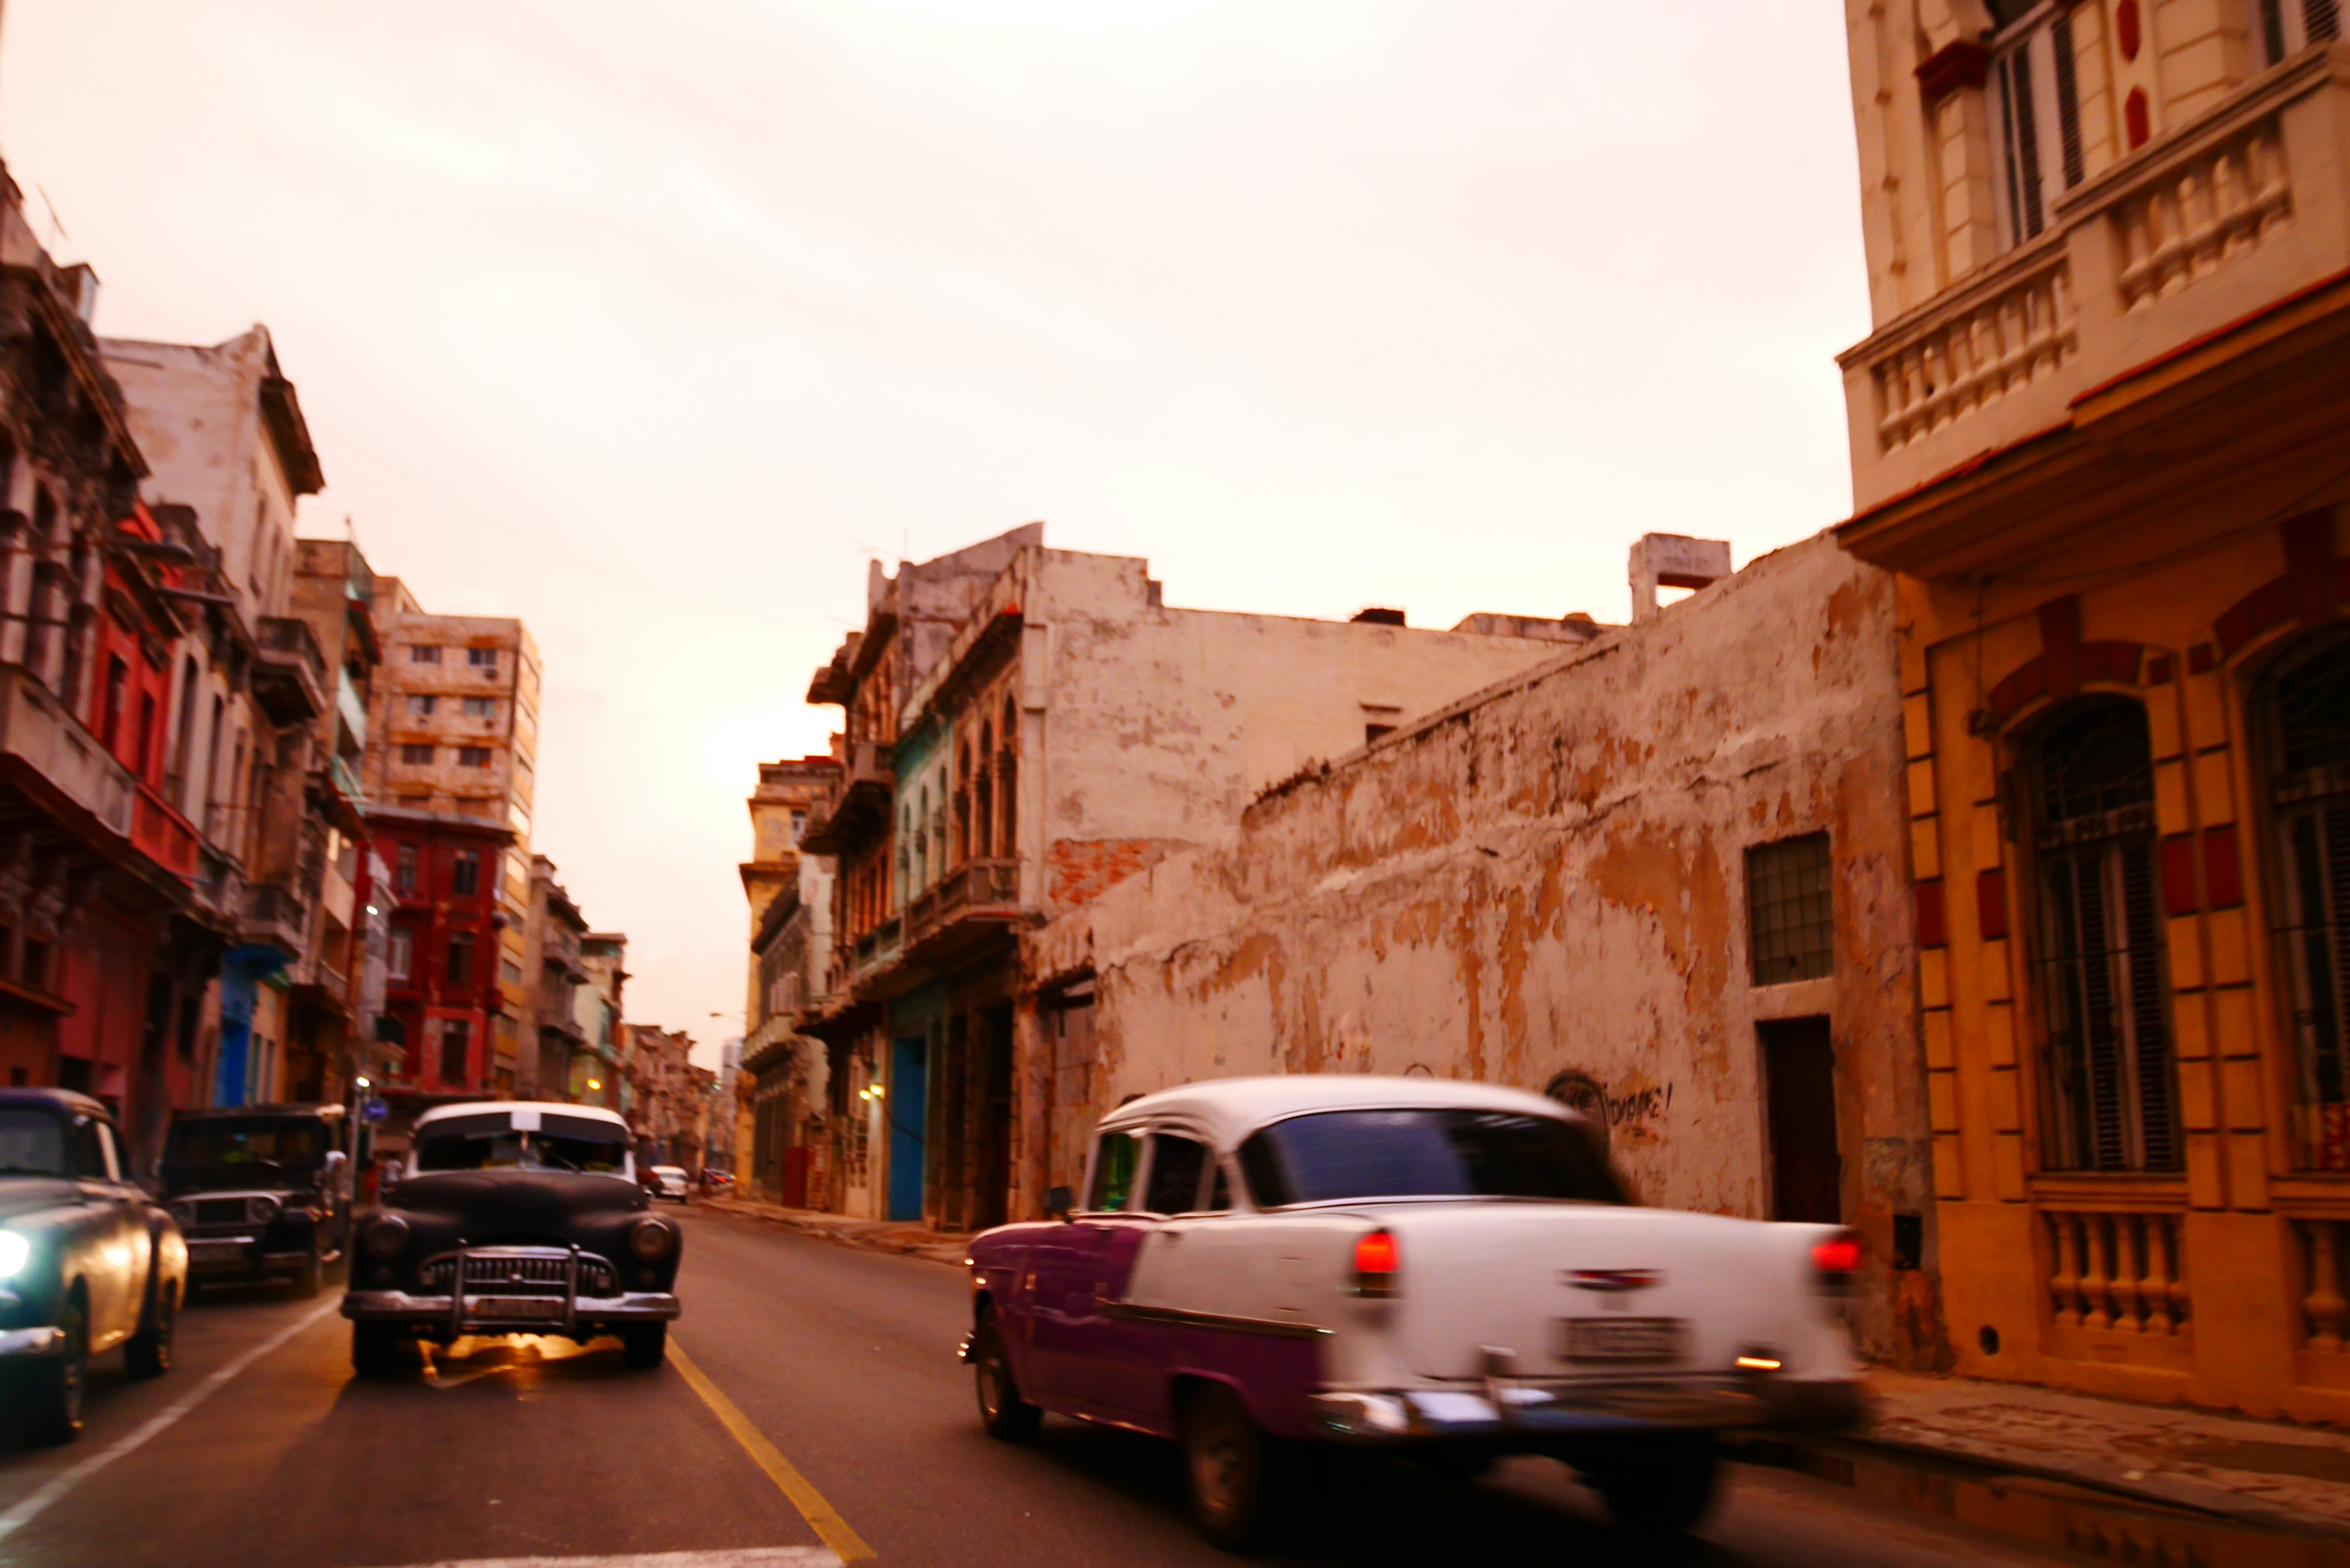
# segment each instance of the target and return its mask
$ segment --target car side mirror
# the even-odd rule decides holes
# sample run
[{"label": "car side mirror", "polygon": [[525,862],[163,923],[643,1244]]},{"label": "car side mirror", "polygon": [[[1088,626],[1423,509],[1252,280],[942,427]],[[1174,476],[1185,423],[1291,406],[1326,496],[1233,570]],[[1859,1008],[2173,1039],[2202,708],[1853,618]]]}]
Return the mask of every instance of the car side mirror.
[{"label": "car side mirror", "polygon": [[1074,1211],[1074,1198],[1071,1189],[1064,1185],[1049,1189],[1044,1199],[1045,1212],[1049,1218],[1066,1222]]}]

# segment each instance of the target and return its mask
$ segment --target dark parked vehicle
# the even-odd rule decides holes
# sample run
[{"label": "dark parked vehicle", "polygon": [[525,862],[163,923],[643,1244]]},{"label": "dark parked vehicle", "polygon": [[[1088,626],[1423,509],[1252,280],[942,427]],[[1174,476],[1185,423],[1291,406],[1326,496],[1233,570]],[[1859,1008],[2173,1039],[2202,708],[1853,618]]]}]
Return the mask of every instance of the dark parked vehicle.
[{"label": "dark parked vehicle", "polygon": [[109,1111],[100,1102],[63,1089],[0,1089],[0,1367],[7,1408],[36,1442],[64,1443],[78,1433],[88,1362],[120,1345],[132,1376],[156,1376],[171,1366],[176,1320],[186,1282],[186,1246],[172,1218],[132,1182]]},{"label": "dark parked vehicle", "polygon": [[175,1112],[160,1172],[161,1191],[187,1240],[190,1278],[196,1284],[257,1284],[275,1280],[290,1281],[301,1296],[317,1295],[328,1270],[344,1258],[351,1219],[347,1156],[340,1148],[348,1113],[339,1106],[273,1105]]},{"label": "dark parked vehicle", "polygon": [[636,1178],[629,1129],[618,1115],[599,1108],[556,1103],[495,1102],[441,1106],[419,1116],[401,1178],[381,1205],[360,1215],[344,1313],[353,1323],[352,1359],[360,1376],[381,1376],[398,1366],[408,1341],[426,1338],[444,1345],[471,1334],[556,1334],[584,1344],[604,1334],[619,1336],[629,1366],[653,1368],[665,1359],[667,1324],[680,1314],[673,1285],[682,1248],[679,1226],[650,1213],[650,1198]]}]

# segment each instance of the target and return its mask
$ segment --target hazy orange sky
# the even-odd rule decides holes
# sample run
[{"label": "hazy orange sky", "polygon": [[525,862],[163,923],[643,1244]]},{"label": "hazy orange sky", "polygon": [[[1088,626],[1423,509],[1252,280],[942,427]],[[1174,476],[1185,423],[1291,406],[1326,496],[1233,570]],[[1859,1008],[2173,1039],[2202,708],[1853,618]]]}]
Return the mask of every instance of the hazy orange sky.
[{"label": "hazy orange sky", "polygon": [[300,392],[330,485],[305,504],[305,533],[338,533],[347,515],[376,570],[409,578],[431,609],[523,617],[546,662],[536,839],[597,926],[630,935],[629,1017],[721,1038],[743,1005],[745,797],[759,759],[822,750],[837,711],[803,706],[808,674],[861,615],[865,558],[928,556],[1037,518],[1056,545],[1149,556],[1171,604],[1337,617],[1376,602],[1440,627],[1471,610],[1624,617],[1626,546],[1652,529],[1731,538],[1740,562],[1836,521],[1850,499],[1835,354],[1867,330],[1841,13],[1825,0],[8,0],[0,50],[0,147],[59,257],[97,266],[102,332],[213,342],[264,321]]}]

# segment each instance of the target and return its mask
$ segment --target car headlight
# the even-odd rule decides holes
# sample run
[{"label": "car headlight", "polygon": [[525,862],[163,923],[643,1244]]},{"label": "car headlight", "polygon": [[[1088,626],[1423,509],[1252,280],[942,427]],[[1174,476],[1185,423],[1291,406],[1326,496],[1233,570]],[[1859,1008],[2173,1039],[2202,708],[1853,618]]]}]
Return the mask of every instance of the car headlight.
[{"label": "car headlight", "polygon": [[674,1229],[658,1219],[645,1218],[637,1221],[629,1235],[630,1251],[639,1260],[648,1263],[657,1262],[668,1255],[674,1246],[676,1234]]},{"label": "car headlight", "polygon": [[395,1214],[377,1217],[369,1226],[363,1239],[363,1247],[368,1255],[379,1261],[388,1262],[400,1256],[408,1247],[410,1229],[406,1221]]},{"label": "car headlight", "polygon": [[266,1223],[276,1216],[282,1207],[281,1202],[276,1199],[264,1197],[251,1199],[248,1211],[250,1221],[254,1223]]},{"label": "car headlight", "polygon": [[0,1280],[12,1278],[23,1271],[29,1262],[31,1251],[30,1244],[25,1236],[12,1231],[0,1231]]},{"label": "car headlight", "polygon": [[194,1209],[193,1204],[190,1200],[181,1199],[171,1204],[170,1212],[175,1222],[184,1227],[193,1223]]}]

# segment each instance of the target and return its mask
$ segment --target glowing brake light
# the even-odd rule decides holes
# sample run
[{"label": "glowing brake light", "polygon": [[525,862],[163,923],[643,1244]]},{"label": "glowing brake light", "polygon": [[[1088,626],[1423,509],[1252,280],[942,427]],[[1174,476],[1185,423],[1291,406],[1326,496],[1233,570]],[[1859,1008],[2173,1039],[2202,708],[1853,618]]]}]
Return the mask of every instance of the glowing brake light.
[{"label": "glowing brake light", "polygon": [[1859,1288],[1863,1250],[1859,1237],[1847,1232],[1818,1241],[1811,1249],[1810,1257],[1817,1287],[1828,1295],[1849,1296]]},{"label": "glowing brake light", "polygon": [[1856,1272],[1861,1265],[1861,1250],[1858,1241],[1851,1238],[1837,1238],[1817,1243],[1812,1250],[1811,1256],[1814,1268],[1823,1272],[1846,1273]]},{"label": "glowing brake light", "polygon": [[1382,1229],[1367,1233],[1357,1240],[1353,1253],[1353,1293],[1366,1297],[1392,1297],[1398,1293],[1399,1256],[1396,1237]]}]

